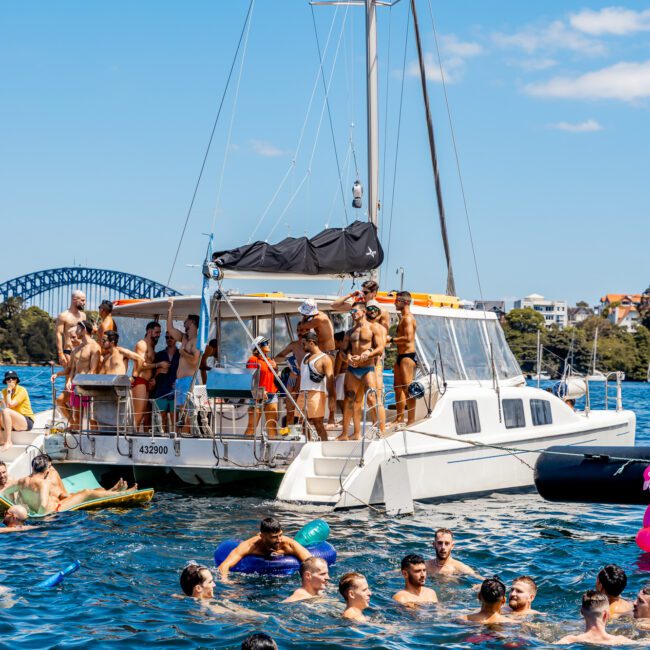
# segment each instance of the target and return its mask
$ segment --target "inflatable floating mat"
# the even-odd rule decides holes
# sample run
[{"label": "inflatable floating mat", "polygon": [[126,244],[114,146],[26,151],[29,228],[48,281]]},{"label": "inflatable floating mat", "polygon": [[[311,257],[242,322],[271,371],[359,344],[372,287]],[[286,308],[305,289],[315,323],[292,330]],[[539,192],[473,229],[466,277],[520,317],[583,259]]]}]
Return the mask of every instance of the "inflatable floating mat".
[{"label": "inflatable floating mat", "polygon": [[[114,507],[129,507],[149,502],[153,497],[154,489],[141,489],[127,494],[116,493],[115,495],[89,501],[58,511],[63,512],[90,509]],[[69,494],[85,489],[92,489],[101,488],[91,470],[85,471],[62,479],[64,485]],[[4,511],[15,504],[6,497],[0,494],[0,511]],[[30,517],[35,518],[43,517],[48,515],[30,513]]]}]

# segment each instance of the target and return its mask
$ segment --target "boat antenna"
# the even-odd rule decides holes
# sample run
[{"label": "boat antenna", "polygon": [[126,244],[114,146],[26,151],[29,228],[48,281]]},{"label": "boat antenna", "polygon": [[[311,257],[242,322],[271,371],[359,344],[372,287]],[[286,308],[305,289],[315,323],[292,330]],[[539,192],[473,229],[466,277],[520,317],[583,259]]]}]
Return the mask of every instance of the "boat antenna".
[{"label": "boat antenna", "polygon": [[417,48],[421,82],[427,123],[430,151],[434,176],[441,232],[447,265],[447,280],[446,295],[456,296],[455,283],[453,273],[450,249],[446,225],[446,220],[436,151],[433,126],[426,80],[426,72],[421,43],[415,0],[411,0],[411,9],[413,17],[415,37]]}]

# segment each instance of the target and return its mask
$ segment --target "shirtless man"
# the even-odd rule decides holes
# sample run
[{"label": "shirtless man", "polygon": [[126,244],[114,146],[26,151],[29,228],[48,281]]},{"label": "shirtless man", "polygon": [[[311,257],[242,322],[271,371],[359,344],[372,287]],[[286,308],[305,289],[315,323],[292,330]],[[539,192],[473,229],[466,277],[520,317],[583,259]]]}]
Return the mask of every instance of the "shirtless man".
[{"label": "shirtless man", "polygon": [[537,589],[536,583],[531,577],[523,575],[518,577],[513,580],[509,596],[508,603],[509,607],[508,614],[519,616],[524,616],[541,613],[532,608],[532,603],[536,597]]},{"label": "shirtless man", "polygon": [[[337,407],[342,416],[344,411],[345,389],[344,391],[345,376],[347,369],[347,355],[342,348],[345,337],[345,331],[340,331],[335,333],[336,356],[334,366],[335,386]],[[332,429],[336,427],[336,413],[330,410],[328,421],[325,429]]]},{"label": "shirtless man", "polygon": [[193,563],[186,566],[183,570],[180,577],[180,584],[184,594],[187,596],[198,599],[212,599],[214,596],[214,591],[215,583],[213,575],[207,567]]},{"label": "shirtless man", "polygon": [[[353,322],[353,327],[346,334],[342,347],[347,356],[348,366],[345,379],[345,398],[342,433],[337,440],[348,440],[348,430],[350,419],[354,417],[354,431],[352,439],[359,440],[361,436],[361,414],[365,394],[367,390],[377,388],[375,364],[377,358],[383,354],[384,348],[381,337],[377,334],[377,330],[366,319],[366,308],[365,303],[356,303],[350,312]],[[370,418],[374,414],[377,400],[375,394],[371,392],[367,397],[367,407]]]},{"label": "shirtless man", "polygon": [[[333,311],[340,312],[348,312],[355,302],[364,301],[367,305],[371,300],[376,302],[379,286],[374,280],[367,280],[361,286],[361,290],[353,292],[334,301],[331,306]],[[380,316],[377,321],[385,328],[387,333],[390,325],[390,316],[387,310],[380,307]]]},{"label": "shirtless man", "polygon": [[410,313],[411,295],[408,291],[401,291],[396,294],[395,303],[396,308],[400,315],[400,319],[395,336],[388,339],[397,346],[397,356],[394,368],[394,387],[396,406],[396,423],[403,423],[405,407],[407,411],[407,427],[415,422],[415,398],[408,398],[408,387],[414,381],[417,362],[415,343],[415,337],[417,325],[415,317]]},{"label": "shirtless man", "polygon": [[175,399],[177,408],[183,407],[201,358],[201,354],[197,346],[197,336],[199,324],[199,316],[194,314],[188,315],[184,322],[184,333],[173,326],[173,313],[174,299],[170,298],[168,302],[167,331],[175,340],[181,343],[179,350],[180,357],[175,388]]},{"label": "shirtless man", "polygon": [[134,372],[136,372],[144,361],[143,357],[127,349],[118,346],[119,336],[117,332],[113,331],[109,331],[102,338],[101,342],[102,355],[98,374],[110,374],[123,375],[128,374],[128,363],[131,359],[134,363]]},{"label": "shirtless man", "polygon": [[309,557],[300,564],[301,587],[295,590],[294,593],[282,602],[287,603],[296,602],[322,596],[330,578],[329,575],[328,564],[324,559],[315,557]]},{"label": "shirtless man", "polygon": [[511,619],[501,614],[501,609],[505,603],[505,595],[506,589],[504,583],[496,576],[483,581],[478,595],[478,599],[480,604],[480,609],[461,618],[467,621],[481,623],[487,625],[506,622],[511,622]]},{"label": "shirtless man", "polygon": [[156,355],[155,348],[161,335],[161,325],[155,321],[151,321],[146,325],[144,337],[135,344],[134,352],[145,359],[138,369],[134,369],[132,380],[132,389],[134,420],[134,429],[140,432],[142,423],[145,417],[149,400],[149,393],[154,387],[155,370],[160,369],[166,372],[169,367],[169,363],[164,361],[155,362]]},{"label": "shirtless man", "polygon": [[96,332],[98,341],[100,341],[105,333],[109,331],[113,331],[117,332],[117,327],[112,317],[112,312],[114,307],[112,302],[108,300],[103,300],[98,309],[100,320]]},{"label": "shirtless man", "polygon": [[409,554],[401,560],[401,571],[405,581],[404,588],[393,595],[393,599],[403,605],[412,606],[419,604],[424,604],[437,603],[438,599],[434,590],[425,586],[427,574],[425,559],[419,555]]},{"label": "shirtless man", "polygon": [[437,558],[426,562],[427,572],[431,575],[467,575],[479,579],[483,579],[475,571],[465,564],[452,558],[452,551],[455,545],[452,530],[441,528],[436,531],[433,544]]},{"label": "shirtless man", "polygon": [[6,464],[4,461],[0,461],[0,493],[6,489],[6,488],[10,487],[17,482],[13,479],[9,478]]},{"label": "shirtless man", "polygon": [[368,620],[363,612],[369,605],[372,593],[369,588],[367,581],[364,575],[356,572],[350,572],[342,576],[339,583],[339,592],[346,602],[346,608],[342,615],[344,618],[361,622]]},{"label": "shirtless man", "polygon": [[601,645],[627,645],[636,644],[632,640],[620,635],[612,635],[605,630],[609,617],[609,605],[607,597],[602,593],[595,590],[589,590],[582,597],[581,613],[585,622],[585,632],[581,634],[566,635],[555,644],[576,644],[587,643]]},{"label": "shirtless man", "polygon": [[203,353],[199,366],[202,383],[204,386],[207,382],[207,374],[209,370],[218,367],[219,361],[218,339],[214,338],[215,339],[210,339]]},{"label": "shirtless man", "polygon": [[309,552],[301,545],[291,538],[284,536],[280,522],[271,516],[262,520],[259,534],[242,542],[234,549],[230,553],[223,562],[219,565],[218,569],[222,576],[226,577],[231,568],[237,564],[240,560],[249,555],[254,555],[266,557],[273,555],[294,555],[302,562],[311,557]]},{"label": "shirtless man", "polygon": [[69,405],[71,410],[68,419],[72,425],[79,425],[81,403],[87,404],[88,399],[77,396],[74,389],[74,377],[79,374],[98,374],[101,355],[101,349],[98,343],[91,337],[92,327],[88,321],[84,320],[79,322],[76,327],[75,334],[80,343],[72,352],[65,372],[66,380],[65,389],[69,394]]},{"label": "shirtless man", "polygon": [[[300,367],[305,354],[301,341],[301,337],[307,330],[299,323],[296,330],[299,339],[290,342],[287,346],[274,357],[274,361],[279,364],[286,360],[290,371],[289,377],[286,383],[286,387],[295,401],[297,401],[300,388]],[[295,407],[293,403],[290,399],[286,399],[286,422],[287,426],[294,424],[295,414]]]},{"label": "shirtless man", "polygon": [[[368,300],[366,303],[366,318],[370,324],[382,347],[385,350],[388,338],[388,330],[381,321],[382,315],[382,311],[379,304],[374,300]],[[384,406],[384,398],[383,394],[384,390],[383,374],[384,368],[384,356],[383,354],[376,358],[376,369],[375,367],[378,395],[378,403],[377,414],[379,422],[379,428],[382,435],[385,431],[386,416]]]},{"label": "shirtless man", "polygon": [[633,606],[633,615],[636,627],[645,631],[650,630],[650,583],[648,583],[639,591]]},{"label": "shirtless man", "polygon": [[327,315],[318,311],[317,302],[313,299],[306,299],[300,307],[299,310],[303,317],[299,325],[305,330],[314,329],[318,335],[318,345],[321,350],[334,358],[336,352],[335,347],[333,325]]},{"label": "shirtless man", "polygon": [[85,294],[82,291],[76,290],[72,293],[70,307],[58,315],[56,322],[56,342],[59,365],[66,366],[72,350],[70,339],[71,335],[80,321],[86,320],[86,315],[84,311],[86,300]]},{"label": "shirtless man", "polygon": [[628,615],[632,613],[633,608],[633,604],[619,595],[624,591],[627,584],[627,577],[624,570],[613,563],[602,568],[597,577],[595,588],[607,597],[609,604],[609,612],[610,618],[616,618],[623,615]]},{"label": "shirtless man", "polygon": [[0,533],[5,533],[25,531],[31,530],[33,527],[25,524],[28,518],[28,513],[26,508],[21,505],[13,505],[4,513],[3,520],[4,528],[0,529]]}]

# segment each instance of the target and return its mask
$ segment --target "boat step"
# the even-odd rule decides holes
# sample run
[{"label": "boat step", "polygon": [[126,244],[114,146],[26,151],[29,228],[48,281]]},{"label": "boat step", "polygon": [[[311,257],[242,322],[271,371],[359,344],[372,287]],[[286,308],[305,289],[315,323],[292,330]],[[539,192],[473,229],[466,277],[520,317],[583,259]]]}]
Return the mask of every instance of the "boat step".
[{"label": "boat step", "polygon": [[323,442],[321,446],[321,455],[324,457],[337,458],[341,458],[345,459],[350,458],[354,458],[359,459],[361,451],[361,441],[333,441]]},{"label": "boat step", "polygon": [[36,438],[40,437],[43,433],[42,431],[33,429],[30,431],[22,431],[18,432],[16,431],[12,432],[12,441],[14,446],[19,445],[26,445],[33,444]]},{"label": "boat step", "polygon": [[314,472],[316,476],[337,476],[347,477],[352,470],[358,465],[359,460],[355,458],[323,457],[314,457]]},{"label": "boat step", "polygon": [[5,463],[9,464],[15,460],[25,452],[27,448],[27,445],[14,444],[12,447],[7,450],[0,452],[0,460],[4,461]]},{"label": "boat step", "polygon": [[340,478],[337,476],[306,476],[306,483],[307,493],[312,495],[334,497],[338,492],[340,488]]}]

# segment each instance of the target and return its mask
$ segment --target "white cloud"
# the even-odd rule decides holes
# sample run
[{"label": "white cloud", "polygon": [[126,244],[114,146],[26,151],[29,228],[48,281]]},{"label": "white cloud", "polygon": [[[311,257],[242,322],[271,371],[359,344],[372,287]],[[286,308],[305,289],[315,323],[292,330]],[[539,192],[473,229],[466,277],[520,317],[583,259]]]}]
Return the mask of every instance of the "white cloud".
[{"label": "white cloud", "polygon": [[586,9],[570,17],[570,23],[574,29],[592,35],[601,35],[605,34],[622,35],[643,31],[650,31],[650,9],[639,11],[630,10],[623,7],[608,7],[597,11]]},{"label": "white cloud", "polygon": [[443,54],[443,60],[445,54],[451,57],[470,58],[482,54],[483,50],[480,44],[473,42],[464,42],[459,40],[458,37],[453,34],[441,36],[440,41],[441,50]]},{"label": "white cloud", "polygon": [[564,22],[558,20],[542,26],[528,26],[515,33],[510,34],[496,33],[491,36],[493,40],[499,47],[513,47],[531,54],[548,51],[567,50],[590,55],[602,54],[605,50],[604,45],[598,41],[582,34],[567,26]]},{"label": "white cloud", "polygon": [[[441,82],[443,73],[446,83],[456,83],[462,78],[466,65],[466,59],[474,57],[483,53],[483,49],[478,43],[461,41],[453,34],[440,36],[440,44],[442,63],[442,73],[438,62],[431,52],[425,52],[424,56],[425,70],[427,79],[434,82]],[[407,76],[419,76],[419,61],[411,61],[407,67]]]},{"label": "white cloud", "polygon": [[285,152],[267,141],[253,139],[248,142],[255,153],[261,156],[268,157],[275,157],[285,155]]},{"label": "white cloud", "polygon": [[571,132],[578,133],[601,131],[604,128],[595,120],[589,119],[585,121],[577,123],[561,122],[550,125],[550,128]]},{"label": "white cloud", "polygon": [[524,89],[526,93],[534,96],[581,99],[613,99],[631,102],[650,96],[650,61],[640,63],[632,62],[623,62],[592,72],[573,77],[559,76],[545,82],[529,84]]},{"label": "white cloud", "polygon": [[525,58],[521,59],[516,59],[508,60],[507,63],[511,65],[516,66],[526,71],[531,72],[545,70],[557,65],[557,61],[550,58]]}]

